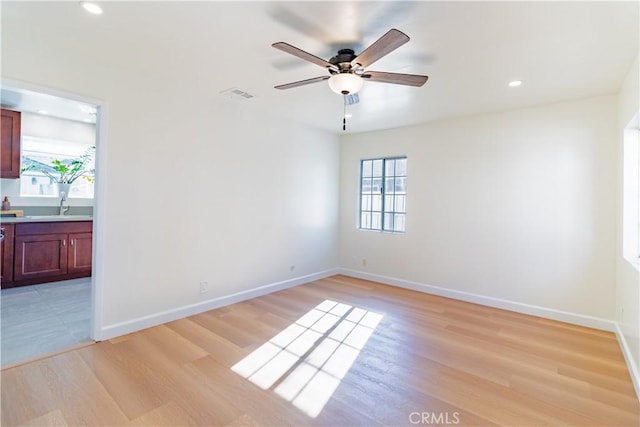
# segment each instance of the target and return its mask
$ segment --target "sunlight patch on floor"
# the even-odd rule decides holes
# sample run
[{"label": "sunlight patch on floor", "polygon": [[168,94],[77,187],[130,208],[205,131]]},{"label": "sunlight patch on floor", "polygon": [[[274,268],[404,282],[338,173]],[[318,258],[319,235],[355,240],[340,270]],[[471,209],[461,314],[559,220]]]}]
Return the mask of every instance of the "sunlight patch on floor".
[{"label": "sunlight patch on floor", "polygon": [[311,417],[317,417],[355,361],[382,318],[381,314],[329,300],[325,300],[250,354],[233,366],[232,370],[263,389],[271,389]]}]

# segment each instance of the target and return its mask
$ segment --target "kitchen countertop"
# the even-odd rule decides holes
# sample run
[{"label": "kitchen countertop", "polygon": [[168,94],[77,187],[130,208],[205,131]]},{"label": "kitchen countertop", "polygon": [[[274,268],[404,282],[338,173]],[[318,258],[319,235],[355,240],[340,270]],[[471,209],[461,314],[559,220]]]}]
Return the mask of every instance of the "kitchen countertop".
[{"label": "kitchen countertop", "polygon": [[0,218],[0,223],[18,223],[41,222],[57,222],[80,221],[93,221],[93,215],[62,215],[64,216],[56,215],[32,215],[34,216],[14,217],[4,217]]}]

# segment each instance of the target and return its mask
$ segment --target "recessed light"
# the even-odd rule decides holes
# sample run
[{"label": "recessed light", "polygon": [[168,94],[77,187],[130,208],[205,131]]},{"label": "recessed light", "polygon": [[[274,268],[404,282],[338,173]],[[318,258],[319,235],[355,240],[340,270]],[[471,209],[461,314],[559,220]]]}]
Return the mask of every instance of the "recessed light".
[{"label": "recessed light", "polygon": [[47,110],[40,109],[39,111],[38,109],[38,113],[40,114],[47,115],[49,114]]},{"label": "recessed light", "polygon": [[348,113],[343,117],[347,118],[351,118],[352,116],[353,115]]},{"label": "recessed light", "polygon": [[98,15],[103,13],[102,9],[98,4],[89,2],[83,2],[81,3],[84,9],[90,13]]},{"label": "recessed light", "polygon": [[517,87],[521,85],[522,85],[523,82],[520,80],[515,80],[508,83],[509,88],[510,87]]}]

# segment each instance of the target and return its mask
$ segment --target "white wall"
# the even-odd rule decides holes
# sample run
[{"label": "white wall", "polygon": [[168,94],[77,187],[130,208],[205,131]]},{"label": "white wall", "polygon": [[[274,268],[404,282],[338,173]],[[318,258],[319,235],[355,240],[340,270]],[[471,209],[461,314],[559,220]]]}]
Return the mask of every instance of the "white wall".
[{"label": "white wall", "polygon": [[[66,51],[64,44],[44,43],[26,34],[3,41],[3,77],[103,100],[106,114],[105,140],[98,142],[98,167],[103,163],[107,168],[98,171],[98,184],[105,191],[97,201],[98,220],[104,232],[98,245],[100,263],[93,274],[103,285],[104,310],[98,322],[105,328],[268,284],[327,270],[337,265],[337,212],[339,167],[337,137],[273,117],[267,112],[252,107],[250,101],[240,104],[217,97],[213,76],[199,76],[198,70],[187,69],[180,74],[171,69],[159,68],[151,75],[122,64],[108,64]],[[209,281],[210,291],[202,296],[199,291],[199,281]]]},{"label": "white wall", "polygon": [[[347,136],[341,139],[341,172],[340,261],[343,268],[464,292],[588,316],[613,319],[615,304],[615,206],[616,154],[613,148],[616,135],[616,97],[608,96],[540,107],[437,122],[406,128]],[[408,155],[407,234],[390,234],[357,230],[357,192],[359,159],[388,155]]]},{"label": "white wall", "polygon": [[616,183],[619,197],[617,201],[618,211],[618,242],[616,247],[617,275],[616,300],[616,314],[615,318],[619,324],[629,349],[628,355],[633,359],[631,363],[635,367],[636,387],[640,394],[640,379],[637,375],[640,371],[640,278],[637,268],[623,257],[623,225],[622,177],[624,129],[640,109],[639,95],[640,91],[639,85],[640,73],[637,58],[623,84],[618,99],[618,122],[617,131],[618,179]]},{"label": "white wall", "polygon": [[[106,199],[107,245],[104,262],[106,270],[105,321],[106,325],[246,290],[263,285],[332,268],[336,265],[337,237],[338,150],[336,137],[270,117],[261,112],[219,101],[198,102],[197,96],[186,102],[196,108],[180,111],[169,105],[162,105],[162,99],[175,99],[179,94],[153,94],[145,92],[129,100],[133,105],[116,105],[110,101],[108,169],[109,186]],[[155,104],[154,113],[129,118],[144,103]],[[212,290],[202,297],[199,293],[199,281],[208,281]]]}]

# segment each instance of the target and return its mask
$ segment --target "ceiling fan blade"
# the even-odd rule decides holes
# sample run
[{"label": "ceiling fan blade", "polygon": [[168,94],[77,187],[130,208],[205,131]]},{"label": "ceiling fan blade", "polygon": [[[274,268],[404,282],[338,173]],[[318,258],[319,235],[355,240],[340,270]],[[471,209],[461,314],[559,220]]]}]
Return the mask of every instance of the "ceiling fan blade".
[{"label": "ceiling fan blade", "polygon": [[324,68],[331,69],[337,71],[339,71],[338,67],[318,57],[300,49],[285,42],[279,42],[272,44],[272,47],[298,57],[304,60],[311,62]]},{"label": "ceiling fan blade", "polygon": [[306,85],[326,80],[330,78],[330,76],[319,76],[321,77],[317,77],[294,82],[286,84],[275,86],[276,89],[288,89]]},{"label": "ceiling fan blade", "polygon": [[385,34],[367,48],[354,59],[351,62],[351,66],[357,68],[365,68],[381,58],[409,41],[410,39],[407,35],[396,29],[391,29]]},{"label": "ceiling fan blade", "polygon": [[376,82],[396,84],[419,87],[425,84],[429,77],[422,75],[406,74],[385,72],[369,71],[364,74],[361,77],[370,81]]}]

